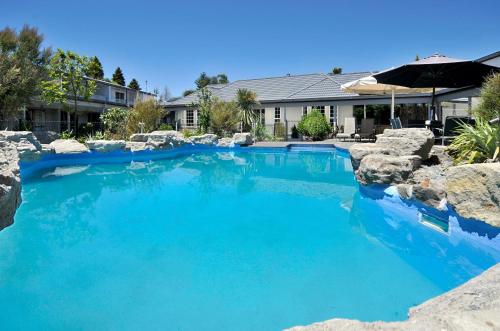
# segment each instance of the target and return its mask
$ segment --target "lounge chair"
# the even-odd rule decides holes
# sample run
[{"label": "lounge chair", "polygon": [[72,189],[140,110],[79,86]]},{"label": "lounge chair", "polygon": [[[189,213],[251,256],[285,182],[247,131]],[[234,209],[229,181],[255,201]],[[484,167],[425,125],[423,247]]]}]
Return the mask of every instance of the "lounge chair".
[{"label": "lounge chair", "polygon": [[441,145],[445,145],[447,141],[453,140],[458,134],[456,131],[462,123],[474,125],[475,121],[471,118],[466,116],[447,116],[444,125],[443,129],[436,129],[441,135],[438,137],[436,137],[436,140],[441,140]]},{"label": "lounge chair", "polygon": [[344,132],[342,133],[338,133],[336,137],[345,141],[347,139],[352,139],[352,138],[356,132],[356,119],[352,117],[348,117],[350,118],[345,118],[344,125]]},{"label": "lounge chair", "polygon": [[372,118],[366,118],[362,119],[360,131],[356,133],[354,137],[356,141],[362,141],[360,140],[365,139],[374,140],[375,136],[375,130],[374,119]]},{"label": "lounge chair", "polygon": [[402,124],[400,119],[398,116],[397,118],[391,119],[390,118],[390,122],[392,129],[400,129],[402,128]]}]

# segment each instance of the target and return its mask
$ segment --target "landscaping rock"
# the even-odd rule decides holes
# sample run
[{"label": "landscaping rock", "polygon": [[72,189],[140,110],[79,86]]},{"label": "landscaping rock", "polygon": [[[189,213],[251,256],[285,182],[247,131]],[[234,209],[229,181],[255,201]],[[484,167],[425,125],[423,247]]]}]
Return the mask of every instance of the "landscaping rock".
[{"label": "landscaping rock", "polygon": [[394,156],[379,154],[370,154],[362,159],[359,167],[355,175],[362,184],[392,184],[404,182],[411,174],[414,170],[420,166],[421,162],[421,158],[415,155],[411,156]]},{"label": "landscaping rock", "polygon": [[500,163],[493,163],[475,164],[456,166],[448,168],[446,172],[446,189],[448,201],[461,216],[481,220],[493,226],[500,227]]},{"label": "landscaping rock", "polygon": [[434,143],[434,136],[432,132],[424,128],[406,128],[404,129],[386,129],[382,135],[378,135],[377,138],[376,144],[384,146],[393,150],[394,155],[404,156],[405,155],[416,155],[420,156],[422,160],[427,160]]},{"label": "landscaping rock", "polygon": [[233,136],[233,143],[236,145],[244,145],[244,146],[253,144],[253,138],[251,133],[235,133]]},{"label": "landscaping rock", "polygon": [[91,151],[104,152],[110,152],[118,150],[124,150],[127,143],[123,140],[89,140],[85,142],[87,146]]},{"label": "landscaping rock", "polygon": [[40,143],[45,144],[49,144],[53,141],[59,139],[60,139],[60,135],[57,133],[53,131],[43,131],[35,132],[37,131],[33,132],[33,133]]},{"label": "landscaping rock", "polygon": [[148,138],[149,138],[149,134],[147,133],[139,133],[135,134],[132,134],[129,138],[130,141],[133,142],[147,142]]},{"label": "landscaping rock", "polygon": [[32,132],[28,131],[0,131],[0,137],[7,141],[11,142],[17,149],[19,156],[20,161],[33,161],[39,159],[42,154],[42,146]]},{"label": "landscaping rock", "polygon": [[217,146],[220,147],[233,147],[234,145],[233,139],[231,138],[220,138],[218,141]]},{"label": "landscaping rock", "polygon": [[133,152],[137,152],[147,150],[153,149],[144,142],[133,142],[127,141],[125,146],[125,150]]},{"label": "landscaping rock", "polygon": [[217,144],[218,140],[217,135],[213,134],[206,134],[198,136],[193,136],[190,138],[191,142],[195,144],[206,145],[212,146]]},{"label": "landscaping rock", "polygon": [[134,134],[130,136],[130,141],[135,142],[143,142],[152,149],[169,149],[182,146],[191,142],[192,141],[183,137],[182,133],[176,131],[170,130],[166,131],[154,131],[150,133]]},{"label": "landscaping rock", "polygon": [[415,198],[421,201],[425,204],[438,209],[445,208],[446,202],[445,177],[443,169],[438,166],[424,166],[413,172],[408,182],[413,184],[412,191],[413,195],[411,197]]},{"label": "landscaping rock", "polygon": [[349,150],[352,165],[354,170],[357,170],[362,159],[364,157],[371,154],[380,154],[391,155],[392,149],[379,145],[375,143],[364,143],[362,144],[355,144],[350,147]]},{"label": "landscaping rock", "polygon": [[73,139],[58,139],[49,144],[49,148],[52,148],[56,154],[69,154],[84,153],[89,152],[89,149],[84,145]]},{"label": "landscaping rock", "polygon": [[429,300],[409,310],[409,320],[400,322],[362,322],[357,320],[341,319],[334,319],[305,326],[299,326],[288,329],[288,331],[353,331],[376,330],[410,330],[414,331],[443,330],[468,331],[473,330],[500,330],[500,264],[498,264],[462,285],[446,293]]},{"label": "landscaping rock", "polygon": [[4,137],[0,137],[0,230],[13,223],[13,219],[16,211],[21,202],[21,188],[18,163],[19,161],[17,149],[14,143],[7,141]]}]

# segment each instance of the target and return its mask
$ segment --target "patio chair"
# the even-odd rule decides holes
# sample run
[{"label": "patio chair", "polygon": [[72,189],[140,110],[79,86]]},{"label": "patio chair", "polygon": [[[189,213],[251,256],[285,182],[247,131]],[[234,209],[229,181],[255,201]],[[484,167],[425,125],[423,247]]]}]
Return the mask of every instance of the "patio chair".
[{"label": "patio chair", "polygon": [[397,118],[391,119],[390,120],[391,125],[392,129],[400,129],[402,128],[402,124],[400,119],[398,116]]},{"label": "patio chair", "polygon": [[356,132],[356,119],[353,117],[348,117],[350,118],[345,118],[344,125],[344,132],[342,133],[338,133],[336,137],[345,141],[347,139],[352,139],[352,138]]},{"label": "patio chair", "polygon": [[356,133],[354,137],[356,141],[362,141],[360,140],[365,139],[374,140],[375,136],[375,130],[374,119],[372,118],[366,118],[362,119],[360,131]]},{"label": "patio chair", "polygon": [[444,125],[443,129],[438,128],[436,129],[440,135],[439,137],[436,137],[436,140],[441,140],[441,145],[445,145],[449,141],[453,140],[458,134],[456,131],[462,123],[474,125],[475,121],[471,117],[463,116],[447,116]]}]

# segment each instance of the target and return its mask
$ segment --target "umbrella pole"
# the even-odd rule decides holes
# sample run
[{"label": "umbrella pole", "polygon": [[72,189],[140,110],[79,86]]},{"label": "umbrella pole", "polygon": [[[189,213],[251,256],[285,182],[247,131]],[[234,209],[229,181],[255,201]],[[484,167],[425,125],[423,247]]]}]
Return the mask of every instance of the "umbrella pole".
[{"label": "umbrella pole", "polygon": [[433,86],[432,94],[431,109],[431,116],[432,116],[431,120],[435,120],[435,116],[436,112],[435,107],[435,86]]},{"label": "umbrella pole", "polygon": [[391,100],[391,119],[394,119],[395,113],[395,90],[393,87],[392,91]]}]

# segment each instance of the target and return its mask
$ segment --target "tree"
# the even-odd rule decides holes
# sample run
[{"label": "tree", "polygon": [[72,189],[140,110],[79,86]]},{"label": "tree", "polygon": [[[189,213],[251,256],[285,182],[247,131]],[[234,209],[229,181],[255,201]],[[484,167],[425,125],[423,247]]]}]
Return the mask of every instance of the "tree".
[{"label": "tree", "polygon": [[[42,98],[49,103],[61,103],[64,107],[70,98],[73,102],[73,112],[75,115],[75,132],[78,136],[78,128],[77,103],[79,98],[87,100],[94,94],[96,87],[96,82],[84,78],[89,69],[90,61],[89,57],[79,55],[71,51],[64,51],[59,48],[50,61],[48,67],[48,80],[41,81],[42,93]],[[70,122],[68,117],[68,124]]]},{"label": "tree", "polygon": [[43,40],[43,35],[38,33],[36,28],[25,25],[19,33],[8,27],[0,31],[0,111],[4,118],[13,117],[17,116],[22,106],[28,104],[33,96],[38,95],[40,83],[46,76],[47,72],[45,67],[50,58],[51,52],[50,48],[41,48]]},{"label": "tree", "polygon": [[234,101],[230,102],[226,102],[216,99],[213,101],[210,119],[210,126],[214,133],[220,137],[230,135],[235,132],[239,121],[236,103]]},{"label": "tree", "polygon": [[220,84],[228,84],[229,82],[228,78],[226,74],[220,73],[222,74],[217,75],[219,85]]},{"label": "tree", "polygon": [[140,90],[141,90],[140,86],[138,82],[134,77],[130,82],[128,86],[128,87],[139,91]]},{"label": "tree", "polygon": [[237,89],[236,102],[240,112],[240,117],[243,127],[243,131],[248,132],[251,128],[251,126],[255,119],[256,115],[254,111],[254,107],[260,103],[257,100],[257,96],[255,92],[245,89]]},{"label": "tree", "polygon": [[416,53],[415,60],[415,61],[419,61],[420,59],[419,55],[417,54]]},{"label": "tree", "polygon": [[488,77],[483,84],[480,94],[480,101],[478,105],[474,108],[473,112],[475,117],[479,117],[488,121],[498,117],[500,117],[500,73],[496,73]]},{"label": "tree", "polygon": [[126,139],[126,129],[129,112],[128,109],[116,107],[107,110],[99,116],[104,125],[106,138],[113,139]]},{"label": "tree", "polygon": [[88,69],[87,76],[91,78],[102,80],[104,79],[104,74],[102,65],[98,58],[94,56],[90,58],[89,68]]},{"label": "tree", "polygon": [[206,87],[199,89],[198,94],[197,101],[192,103],[191,106],[192,108],[197,109],[198,123],[200,128],[203,133],[207,133],[210,126],[210,118],[213,102],[212,93]]},{"label": "tree", "polygon": [[130,111],[127,120],[127,131],[128,135],[140,132],[142,126],[145,132],[149,132],[153,131],[159,127],[161,121],[165,114],[165,110],[157,101],[153,99],[149,99],[149,100],[137,102],[134,106]]},{"label": "tree", "polygon": [[204,72],[202,72],[199,77],[199,78],[195,80],[195,83],[197,87],[197,89],[201,89],[205,87],[211,83],[211,77],[210,77]]},{"label": "tree", "polygon": [[186,89],[183,93],[183,97],[185,97],[195,92],[194,90],[188,89],[187,91]]},{"label": "tree", "polygon": [[125,86],[126,84],[124,76],[120,67],[117,67],[112,77],[112,81],[122,86]]},{"label": "tree", "polygon": [[332,74],[336,75],[341,74],[342,74],[342,70],[343,71],[341,67],[334,67],[332,70]]}]

